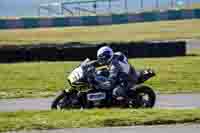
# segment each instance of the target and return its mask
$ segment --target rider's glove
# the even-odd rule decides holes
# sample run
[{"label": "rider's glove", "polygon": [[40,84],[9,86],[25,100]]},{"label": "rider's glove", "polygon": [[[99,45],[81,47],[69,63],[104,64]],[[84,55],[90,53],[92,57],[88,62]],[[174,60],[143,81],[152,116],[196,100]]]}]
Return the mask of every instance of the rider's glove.
[{"label": "rider's glove", "polygon": [[90,66],[89,68],[88,66],[87,73],[91,75],[95,75],[96,70],[94,66]]}]

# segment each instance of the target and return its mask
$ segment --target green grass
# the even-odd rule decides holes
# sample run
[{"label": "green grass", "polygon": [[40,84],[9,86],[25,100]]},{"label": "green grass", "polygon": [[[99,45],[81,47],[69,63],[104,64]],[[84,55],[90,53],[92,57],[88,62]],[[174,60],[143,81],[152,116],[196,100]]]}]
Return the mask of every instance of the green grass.
[{"label": "green grass", "polygon": [[64,88],[64,76],[66,71],[70,71],[75,67],[76,63],[64,62],[65,63],[59,62],[54,63],[46,62],[42,62],[40,63],[27,63],[7,64],[0,64],[0,87],[0,98],[24,97],[38,97],[49,96],[55,94],[55,92],[62,88]]},{"label": "green grass", "polygon": [[64,111],[30,111],[10,112],[0,113],[0,132],[12,131],[19,130],[44,129],[72,128],[77,127],[98,127],[123,126],[146,125],[171,124],[192,123],[200,123],[200,109],[180,110],[173,110],[153,109],[137,110],[127,109],[123,110],[117,109],[96,109],[92,110],[86,110],[82,111],[78,110]]},{"label": "green grass", "polygon": [[[41,62],[39,63],[26,63],[4,64],[0,64],[0,99],[5,98],[33,97],[41,97],[54,96],[58,91],[63,89],[65,86],[68,87],[65,83],[65,72],[70,72],[79,62]],[[200,64],[200,56],[188,56],[184,57],[164,58],[156,58],[134,59],[129,60],[137,69],[142,68],[152,68],[156,70],[157,76],[146,82],[146,83],[154,88],[159,93],[193,93],[200,92],[200,70],[199,72]]]},{"label": "green grass", "polygon": [[198,3],[194,3],[188,8],[191,9],[199,9],[200,8],[200,4]]},{"label": "green grass", "polygon": [[138,23],[126,24],[107,26],[100,26],[82,27],[48,28],[28,29],[6,30],[0,30],[0,44],[2,45],[15,44],[13,45],[26,44],[50,43],[55,43],[57,44],[67,42],[106,42],[125,41],[125,42],[129,41],[133,41],[164,40],[183,39],[200,38],[200,19],[195,19],[193,20],[169,21],[154,22]]}]

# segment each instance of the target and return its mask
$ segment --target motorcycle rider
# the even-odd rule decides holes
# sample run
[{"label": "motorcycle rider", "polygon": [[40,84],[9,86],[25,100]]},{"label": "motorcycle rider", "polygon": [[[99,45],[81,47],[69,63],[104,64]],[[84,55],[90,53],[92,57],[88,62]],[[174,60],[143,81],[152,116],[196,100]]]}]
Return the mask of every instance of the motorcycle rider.
[{"label": "motorcycle rider", "polygon": [[137,75],[135,70],[134,67],[129,64],[128,61],[127,57],[122,53],[120,52],[115,52],[115,54],[111,48],[107,46],[102,46],[97,52],[97,62],[101,65],[107,65],[109,68],[109,75],[107,81],[105,81],[102,83],[100,83],[103,89],[110,90],[112,90],[112,95],[118,99],[119,100],[124,100],[124,99],[127,95],[127,91],[136,84],[137,80]]}]

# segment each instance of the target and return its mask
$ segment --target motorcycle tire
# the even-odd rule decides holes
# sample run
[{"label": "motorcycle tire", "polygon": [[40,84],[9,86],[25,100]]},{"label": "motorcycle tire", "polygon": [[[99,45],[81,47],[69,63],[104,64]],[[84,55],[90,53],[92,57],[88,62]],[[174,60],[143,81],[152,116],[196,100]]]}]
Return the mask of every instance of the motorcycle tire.
[{"label": "motorcycle tire", "polygon": [[64,99],[67,94],[64,90],[60,92],[53,101],[51,105],[51,109],[58,109],[58,105],[61,100],[63,100],[63,97]]},{"label": "motorcycle tire", "polygon": [[[134,90],[134,95],[135,99],[134,106],[136,108],[151,108],[155,105],[156,99],[156,95],[152,88],[149,87],[144,85],[139,85],[141,86],[136,86]],[[143,95],[143,96],[148,95],[148,99],[149,98],[146,102],[148,103],[144,103],[143,104],[144,100],[142,97],[142,93]]]}]

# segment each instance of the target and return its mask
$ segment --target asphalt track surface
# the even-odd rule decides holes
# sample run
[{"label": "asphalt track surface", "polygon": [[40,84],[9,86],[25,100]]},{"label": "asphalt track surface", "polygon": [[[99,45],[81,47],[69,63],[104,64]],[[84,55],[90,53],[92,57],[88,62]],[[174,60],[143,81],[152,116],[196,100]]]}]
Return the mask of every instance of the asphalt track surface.
[{"label": "asphalt track surface", "polygon": [[187,42],[186,48],[188,53],[189,52],[192,50],[196,49],[200,49],[200,40],[191,39],[193,40],[189,40],[185,41]]},{"label": "asphalt track surface", "polygon": [[[200,131],[200,125],[168,125],[163,126],[144,126],[126,127],[118,127],[100,128],[72,128],[66,129],[48,130],[40,130],[28,131],[28,133],[199,133]],[[27,133],[27,131],[22,131],[19,133]],[[18,133],[16,132],[8,132],[11,133]]]},{"label": "asphalt track surface", "polygon": [[[155,108],[162,108],[173,109],[171,108],[178,109],[183,109],[196,108],[200,108],[200,94],[175,94],[173,95],[157,95],[157,101],[155,105]],[[53,99],[54,98],[39,98],[35,99],[10,99],[0,100],[0,112],[8,112],[24,110],[50,110],[50,106]]]}]

